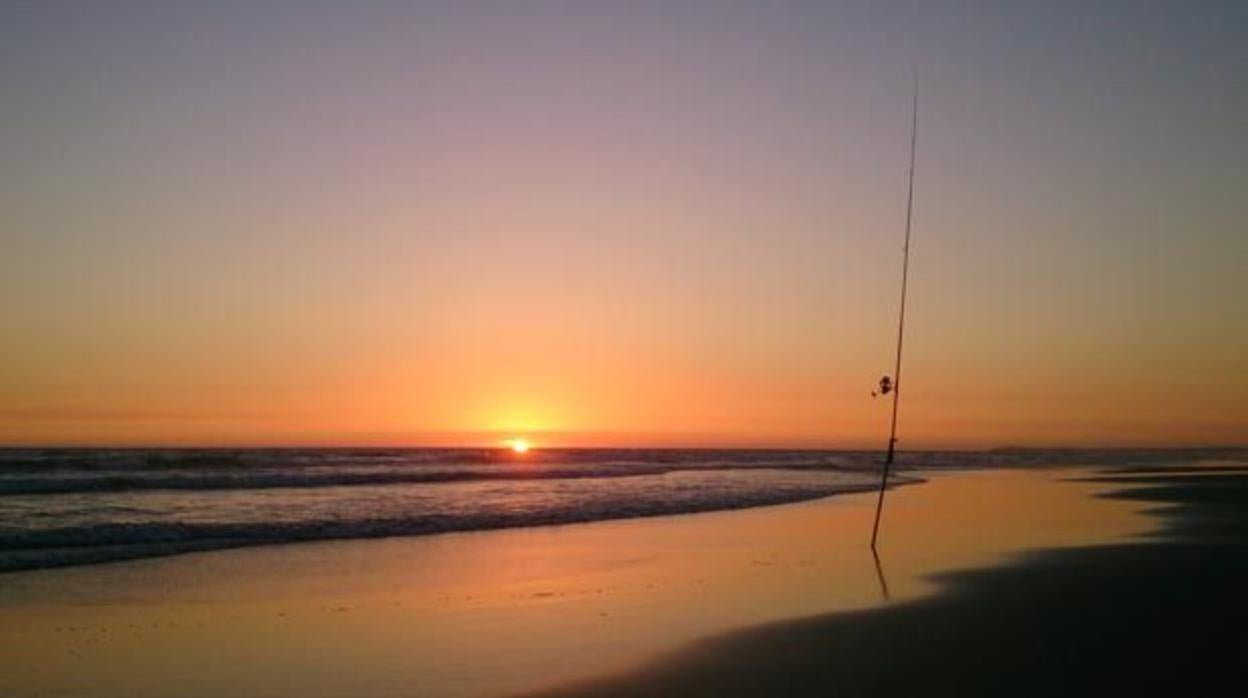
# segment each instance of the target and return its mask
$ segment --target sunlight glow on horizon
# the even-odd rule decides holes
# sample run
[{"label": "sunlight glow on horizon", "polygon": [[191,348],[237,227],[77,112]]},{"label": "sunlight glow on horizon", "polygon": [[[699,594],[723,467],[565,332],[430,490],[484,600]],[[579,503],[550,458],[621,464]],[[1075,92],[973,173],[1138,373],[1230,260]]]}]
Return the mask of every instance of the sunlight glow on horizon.
[{"label": "sunlight glow on horizon", "polygon": [[509,447],[514,453],[522,455],[528,452],[531,447],[528,441],[522,438],[515,438],[506,442]]},{"label": "sunlight glow on horizon", "polygon": [[311,6],[279,2],[261,13],[246,5],[118,3],[69,7],[47,2],[0,11],[7,66],[0,79],[5,254],[0,256],[0,445],[383,445],[495,447],[519,433],[540,446],[879,447],[887,436],[888,408],[868,393],[893,360],[908,151],[911,63],[922,70],[901,447],[1243,444],[1248,430],[1248,259],[1243,73],[1248,5],[1124,13],[1093,2],[963,8],[923,4],[683,5],[415,3]]}]

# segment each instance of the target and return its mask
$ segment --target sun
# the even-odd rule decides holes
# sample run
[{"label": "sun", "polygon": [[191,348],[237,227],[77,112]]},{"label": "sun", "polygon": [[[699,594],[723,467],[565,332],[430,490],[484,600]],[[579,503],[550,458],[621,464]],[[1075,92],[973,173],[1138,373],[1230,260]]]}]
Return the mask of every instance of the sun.
[{"label": "sun", "polygon": [[527,453],[530,449],[530,445],[527,440],[520,438],[515,438],[506,442],[512,451],[517,454],[522,454]]}]

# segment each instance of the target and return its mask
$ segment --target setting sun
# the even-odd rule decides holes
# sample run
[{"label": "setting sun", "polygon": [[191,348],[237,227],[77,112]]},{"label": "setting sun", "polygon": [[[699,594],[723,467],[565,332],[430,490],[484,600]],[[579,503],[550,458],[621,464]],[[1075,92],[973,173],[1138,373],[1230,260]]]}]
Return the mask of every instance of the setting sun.
[{"label": "setting sun", "polygon": [[518,454],[522,454],[527,453],[530,449],[530,445],[525,439],[517,438],[506,442],[512,451]]}]

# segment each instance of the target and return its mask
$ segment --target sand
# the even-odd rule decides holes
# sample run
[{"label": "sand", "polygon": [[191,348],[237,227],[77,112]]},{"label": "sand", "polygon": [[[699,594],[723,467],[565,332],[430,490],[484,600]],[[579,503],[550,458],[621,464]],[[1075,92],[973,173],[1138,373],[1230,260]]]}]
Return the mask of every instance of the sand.
[{"label": "sand", "polygon": [[572,696],[997,696],[1138,695],[1243,696],[1248,678],[1248,601],[1248,475],[1236,467],[1221,473],[1177,473],[1106,477],[1103,482],[1132,486],[1112,495],[1115,499],[1155,503],[1165,529],[1144,544],[1112,545],[1035,552],[1016,564],[941,575],[939,594],[885,608],[771,624],[698,642],[635,671],[542,693],[549,698]]},{"label": "sand", "polygon": [[[1154,498],[1202,489],[1203,485],[1150,484],[1131,497],[1095,497],[1124,484],[1080,479],[1076,470],[950,472],[890,493],[878,569],[866,545],[874,497],[862,494],[742,511],[415,538],[317,543],[190,554],[181,557],[0,575],[0,695],[181,696],[491,696],[546,692],[562,695],[762,695],[893,690],[914,693],[921,686],[954,687],[952,666],[968,672],[986,662],[1007,667],[1010,656],[1042,658],[1057,677],[1055,646],[1086,652],[1088,626],[1114,642],[1113,628],[1141,631],[1133,621],[1111,622],[1119,616],[1149,618],[1163,591],[1175,594],[1170,607],[1183,608],[1195,585],[1178,559],[1139,569],[1160,550],[1190,551],[1197,544],[1148,539],[1162,520],[1148,513]],[[1164,520],[1196,536],[1196,516],[1168,514]],[[1164,637],[1158,642],[1182,647],[1183,640]]]}]

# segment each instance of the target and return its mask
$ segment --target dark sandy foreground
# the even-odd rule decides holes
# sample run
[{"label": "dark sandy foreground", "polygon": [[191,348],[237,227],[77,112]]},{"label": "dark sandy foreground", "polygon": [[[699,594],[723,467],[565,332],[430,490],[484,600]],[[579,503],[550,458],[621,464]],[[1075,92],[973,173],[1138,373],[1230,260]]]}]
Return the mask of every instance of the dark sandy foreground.
[{"label": "dark sandy foreground", "polygon": [[1248,473],[1230,469],[1204,473],[1125,471],[1104,475],[1102,481],[1146,484],[1110,496],[1156,502],[1166,525],[1161,537],[1147,542],[1038,553],[1015,565],[943,576],[946,593],[883,608],[766,625],[705,640],[632,673],[565,687],[543,694],[549,698],[571,696],[1021,696],[1103,695],[1248,696]]}]

